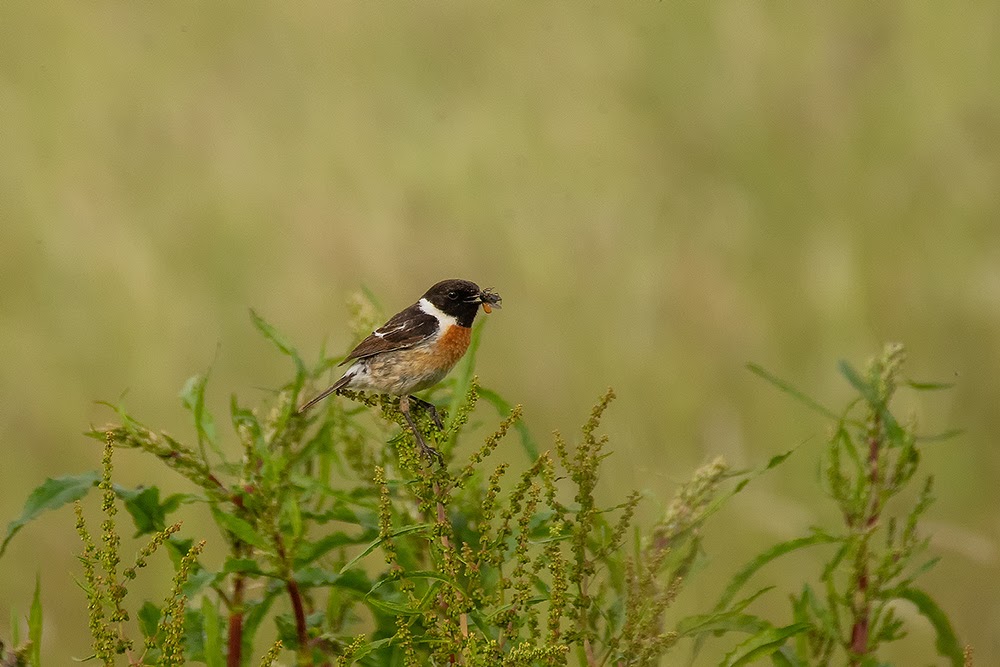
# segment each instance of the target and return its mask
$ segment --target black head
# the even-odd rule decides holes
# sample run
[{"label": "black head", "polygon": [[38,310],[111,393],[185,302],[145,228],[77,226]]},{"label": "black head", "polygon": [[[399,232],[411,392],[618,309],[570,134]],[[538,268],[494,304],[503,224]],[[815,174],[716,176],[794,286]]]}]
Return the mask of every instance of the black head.
[{"label": "black head", "polygon": [[499,295],[487,290],[481,290],[478,285],[470,281],[455,279],[450,279],[439,282],[432,287],[422,296],[443,312],[456,318],[461,326],[471,326],[481,304],[495,307],[499,305]]}]

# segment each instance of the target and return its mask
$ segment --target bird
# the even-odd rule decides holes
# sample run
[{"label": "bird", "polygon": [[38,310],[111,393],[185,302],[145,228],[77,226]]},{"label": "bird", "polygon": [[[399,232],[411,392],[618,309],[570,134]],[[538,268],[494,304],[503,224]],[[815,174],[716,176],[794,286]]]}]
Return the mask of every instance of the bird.
[{"label": "bird", "polygon": [[428,412],[439,429],[444,427],[434,405],[413,395],[440,382],[451,370],[468,349],[471,338],[471,328],[480,307],[488,314],[502,303],[500,295],[491,289],[482,289],[474,282],[458,279],[447,279],[434,284],[413,304],[396,314],[357,345],[339,365],[351,364],[339,380],[297,409],[300,415],[328,396],[343,389],[370,391],[399,397],[399,409],[413,434],[422,453],[429,458],[434,457],[443,466],[443,458],[437,450],[427,444],[411,417],[410,408],[411,401]]}]

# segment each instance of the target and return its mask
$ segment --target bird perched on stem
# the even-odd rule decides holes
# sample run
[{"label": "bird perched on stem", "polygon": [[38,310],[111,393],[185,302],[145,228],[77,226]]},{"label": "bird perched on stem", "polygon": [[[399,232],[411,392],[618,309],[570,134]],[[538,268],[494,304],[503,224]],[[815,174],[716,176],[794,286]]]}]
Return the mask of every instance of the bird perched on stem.
[{"label": "bird perched on stem", "polygon": [[472,324],[480,306],[488,313],[502,304],[500,295],[466,280],[448,279],[433,285],[417,302],[396,314],[354,348],[340,365],[351,363],[342,378],[298,409],[302,413],[331,394],[343,389],[352,389],[378,392],[400,397],[399,408],[424,455],[437,458],[443,466],[442,454],[427,444],[411,417],[410,401],[427,410],[439,429],[444,427],[434,405],[412,395],[441,381],[469,348]]}]

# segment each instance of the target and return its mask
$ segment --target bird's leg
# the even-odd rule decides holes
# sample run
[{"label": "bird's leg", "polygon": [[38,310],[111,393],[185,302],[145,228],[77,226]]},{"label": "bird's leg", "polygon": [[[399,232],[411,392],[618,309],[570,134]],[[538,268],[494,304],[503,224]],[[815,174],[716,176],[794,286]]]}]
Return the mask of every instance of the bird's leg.
[{"label": "bird's leg", "polygon": [[414,435],[422,454],[428,458],[436,458],[440,466],[444,467],[444,459],[440,452],[427,444],[410,415],[409,404],[410,397],[405,395],[400,398],[400,410]]},{"label": "bird's leg", "polygon": [[429,402],[412,395],[411,394],[408,398],[413,401],[428,413],[431,417],[438,429],[442,431],[444,430],[443,422],[439,415],[439,414],[435,405]]}]

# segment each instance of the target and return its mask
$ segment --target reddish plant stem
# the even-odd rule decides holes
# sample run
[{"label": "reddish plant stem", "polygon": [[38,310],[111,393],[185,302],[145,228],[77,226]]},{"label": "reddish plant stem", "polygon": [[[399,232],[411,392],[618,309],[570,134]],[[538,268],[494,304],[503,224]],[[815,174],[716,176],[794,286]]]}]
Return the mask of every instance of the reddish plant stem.
[{"label": "reddish plant stem", "polygon": [[296,581],[290,577],[286,582],[286,587],[292,604],[296,625],[296,634],[299,645],[300,657],[300,661],[305,656],[305,661],[299,664],[312,665],[312,659],[311,658],[312,652],[309,647],[309,640],[302,596]]},{"label": "reddish plant stem", "polygon": [[880,516],[880,497],[879,459],[882,427],[880,415],[876,414],[873,418],[872,430],[868,440],[868,450],[867,463],[869,468],[870,502],[867,516],[862,523],[861,543],[856,562],[857,575],[853,606],[854,621],[852,625],[850,646],[851,656],[850,664],[854,667],[861,664],[863,658],[868,652],[871,607],[869,597],[868,532],[878,523]]},{"label": "reddish plant stem", "polygon": [[244,578],[242,574],[237,573],[234,580],[228,624],[227,644],[228,648],[227,657],[227,667],[241,667],[241,661],[243,630],[243,598]]},{"label": "reddish plant stem", "polygon": [[302,595],[291,571],[291,564],[287,556],[281,534],[275,534],[274,541],[278,557],[284,565],[286,587],[293,610],[296,626],[296,635],[299,646],[299,665],[313,665],[312,654],[309,645],[309,639]]}]

